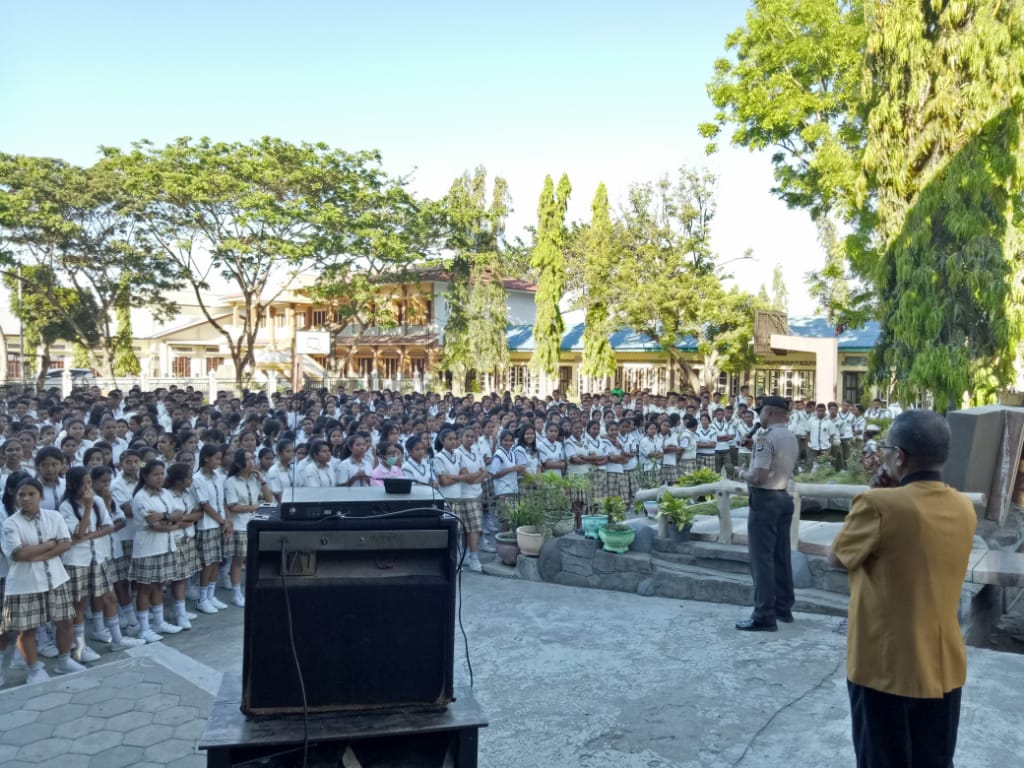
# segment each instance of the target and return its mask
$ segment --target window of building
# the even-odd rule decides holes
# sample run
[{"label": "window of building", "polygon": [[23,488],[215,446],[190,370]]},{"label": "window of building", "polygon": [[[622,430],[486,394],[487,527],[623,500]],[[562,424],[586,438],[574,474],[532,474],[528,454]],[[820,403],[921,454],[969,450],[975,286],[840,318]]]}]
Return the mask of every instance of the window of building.
[{"label": "window of building", "polygon": [[380,363],[378,373],[382,378],[391,379],[397,378],[399,369],[399,359],[396,357],[384,357],[380,359]]},{"label": "window of building", "polygon": [[220,369],[220,367],[224,365],[225,358],[221,356],[216,357],[207,357],[207,368],[208,372],[215,372]]},{"label": "window of building", "polygon": [[373,359],[370,357],[360,357],[355,359],[355,367],[356,375],[362,377],[368,377],[372,374],[373,366]]},{"label": "window of building", "polygon": [[511,391],[518,392],[529,392],[531,389],[531,377],[528,365],[512,365],[509,367],[508,382],[508,386]]},{"label": "window of building", "polygon": [[189,356],[175,356],[172,361],[172,375],[176,377],[186,378],[191,377],[191,366],[192,358]]},{"label": "window of building", "polygon": [[863,396],[863,377],[865,375],[861,372],[844,372],[842,375],[842,399],[854,403],[860,403]]},{"label": "window of building", "polygon": [[311,327],[317,328],[325,326],[328,321],[328,310],[313,310],[312,313]]}]

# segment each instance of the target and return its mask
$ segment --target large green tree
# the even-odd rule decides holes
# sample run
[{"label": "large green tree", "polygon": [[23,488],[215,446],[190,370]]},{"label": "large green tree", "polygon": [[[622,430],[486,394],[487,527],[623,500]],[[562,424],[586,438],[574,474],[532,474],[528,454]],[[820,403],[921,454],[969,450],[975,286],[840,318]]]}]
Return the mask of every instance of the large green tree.
[{"label": "large green tree", "polygon": [[[613,316],[618,324],[630,327],[659,342],[673,371],[679,370],[691,389],[714,385],[720,371],[739,372],[748,368],[752,360],[749,343],[753,335],[754,297],[738,289],[726,290],[710,241],[711,226],[716,210],[715,192],[716,178],[710,173],[682,167],[675,182],[666,176],[657,182],[631,185],[622,220],[625,256],[619,260]],[[688,336],[694,339],[702,361],[697,366],[680,346]]]},{"label": "large green tree", "polygon": [[940,409],[960,407],[967,392],[976,401],[991,401],[996,390],[1013,382],[1013,366],[1024,338],[1024,295],[1022,291],[1022,185],[1024,110],[1024,3],[985,0],[933,1],[895,0],[875,4],[863,77],[869,126],[864,161],[864,205],[860,233],[865,247],[859,268],[873,280],[883,327],[875,361],[879,377],[895,376],[897,394],[913,403],[929,391]]},{"label": "large green tree", "polygon": [[[332,265],[357,263],[391,234],[387,226],[394,206],[408,204],[401,180],[390,179],[382,169],[379,153],[368,151],[350,153],[319,143],[293,144],[270,136],[247,143],[226,143],[182,138],[161,149],[143,140],[128,154],[108,149],[108,158],[122,170],[124,185],[145,204],[142,224],[146,236],[191,288],[207,321],[222,335],[231,354],[238,389],[248,377],[255,362],[255,342],[268,308],[285,290],[296,287],[299,276]],[[238,294],[239,312],[222,314],[224,303],[213,283],[219,278]]]},{"label": "large green tree", "polygon": [[[19,321],[21,328],[21,345],[22,377],[37,376],[42,383],[51,361],[50,347],[60,339],[71,341],[76,338],[76,327],[87,326],[93,323],[97,310],[89,295],[61,285],[54,270],[46,266],[25,265],[18,267],[18,275],[3,274],[3,282],[9,292],[12,313]],[[55,304],[60,306],[59,312],[54,310]]]},{"label": "large green tree", "polygon": [[529,366],[536,372],[552,375],[557,371],[560,355],[560,347],[565,325],[558,305],[566,288],[566,230],[565,217],[569,198],[571,194],[571,185],[567,175],[563,173],[556,189],[551,176],[546,176],[539,202],[536,242],[531,259],[531,267],[538,276],[538,287],[536,295],[536,317],[533,334],[534,347]]},{"label": "large green tree", "polygon": [[501,177],[495,177],[489,202],[487,198],[487,170],[479,165],[472,174],[468,171],[454,181],[446,196],[433,207],[448,257],[444,262],[449,279],[446,301],[448,314],[444,332],[441,369],[450,372],[458,388],[470,388],[478,373],[493,373],[496,378],[507,365],[509,357],[506,333],[508,319],[506,290],[503,283],[506,221],[511,208],[507,182]]},{"label": "large green tree", "polygon": [[714,121],[701,125],[701,132],[712,141],[712,151],[724,128],[730,127],[730,143],[756,151],[770,151],[776,183],[772,191],[790,207],[807,210],[818,228],[819,240],[827,255],[824,268],[808,275],[813,294],[833,322],[858,325],[867,320],[871,297],[857,274],[851,273],[845,240],[838,232],[853,216],[865,132],[861,99],[861,68],[866,37],[864,0],[753,0],[743,26],[726,36],[726,49],[733,55],[717,60],[708,92],[718,112]]},{"label": "large green tree", "polygon": [[603,182],[598,187],[591,207],[592,217],[588,226],[577,227],[570,238],[569,259],[569,283],[578,298],[576,305],[584,309],[585,315],[581,369],[583,375],[606,380],[615,374],[616,358],[609,338],[614,330],[610,308],[615,299],[617,291],[615,280],[623,255],[622,241],[611,219],[607,189]]},{"label": "large green tree", "polygon": [[[60,160],[22,156],[0,155],[0,274],[36,302],[35,308],[63,329],[67,340],[79,343],[88,350],[90,364],[112,376],[115,353],[114,314],[120,300],[130,307],[147,307],[157,318],[168,318],[178,310],[166,294],[182,284],[174,269],[139,234],[139,213],[134,196],[125,187],[116,166],[104,159],[85,169]],[[76,293],[79,298],[69,302],[67,290]],[[126,294],[121,287],[131,286]]]}]

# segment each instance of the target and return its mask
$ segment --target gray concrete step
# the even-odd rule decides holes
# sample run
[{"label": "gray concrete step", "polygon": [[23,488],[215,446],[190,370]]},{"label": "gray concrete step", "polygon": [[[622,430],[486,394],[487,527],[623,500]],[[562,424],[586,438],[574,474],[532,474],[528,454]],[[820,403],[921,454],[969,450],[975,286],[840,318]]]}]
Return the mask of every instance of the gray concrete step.
[{"label": "gray concrete step", "polygon": [[[727,571],[679,562],[679,555],[667,560],[661,553],[652,554],[653,580],[653,594],[659,596],[743,605],[751,605],[753,601],[753,586],[750,574]],[[797,589],[795,610],[829,615],[846,616],[849,596],[816,589]]]}]

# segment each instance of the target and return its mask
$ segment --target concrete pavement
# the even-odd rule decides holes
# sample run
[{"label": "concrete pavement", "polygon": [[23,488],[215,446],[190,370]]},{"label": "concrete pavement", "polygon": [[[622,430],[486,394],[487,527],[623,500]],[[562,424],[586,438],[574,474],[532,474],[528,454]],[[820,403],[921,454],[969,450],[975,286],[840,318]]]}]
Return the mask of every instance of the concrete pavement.
[{"label": "concrete pavement", "polygon": [[[739,633],[732,622],[748,613],[745,607],[667,599],[470,574],[462,580],[462,621],[467,633],[475,694],[491,722],[480,734],[480,765],[504,768],[645,768],[808,765],[841,768],[853,767],[844,671],[845,636],[836,632],[837,618],[797,613],[797,621],[775,633]],[[7,768],[59,761],[59,766],[201,766],[206,760],[195,748],[223,673],[241,671],[242,611],[231,609],[196,621],[194,630],[127,653],[109,655],[87,672],[25,687],[14,672],[0,695],[0,763]],[[957,766],[967,768],[1017,764],[1024,747],[1019,713],[1024,709],[1024,656],[969,647],[969,679],[964,693]],[[462,638],[456,626],[456,686],[471,682]]]}]

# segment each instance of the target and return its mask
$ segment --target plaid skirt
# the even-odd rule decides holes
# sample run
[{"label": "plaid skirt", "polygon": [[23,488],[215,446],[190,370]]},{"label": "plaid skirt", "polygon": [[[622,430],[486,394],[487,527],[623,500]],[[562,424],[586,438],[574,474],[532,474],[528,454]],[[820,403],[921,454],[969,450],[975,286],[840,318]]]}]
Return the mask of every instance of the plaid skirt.
[{"label": "plaid skirt", "polygon": [[679,477],[697,470],[697,463],[695,459],[681,460],[678,465]]},{"label": "plaid skirt", "polygon": [[490,474],[482,483],[482,505],[485,510],[491,511],[495,511],[496,501],[493,478]]},{"label": "plaid skirt", "polygon": [[65,565],[66,570],[70,578],[68,585],[73,602],[77,603],[81,600],[88,597],[100,597],[113,589],[112,566],[110,561],[106,560],[101,563],[94,563],[85,566]]},{"label": "plaid skirt", "polygon": [[715,469],[715,454],[702,454],[698,453],[696,459],[697,467],[702,468],[708,468]]},{"label": "plaid skirt", "polygon": [[629,486],[625,473],[601,472],[605,476],[603,482],[606,497],[619,496],[627,505],[629,500],[628,495]]},{"label": "plaid skirt", "polygon": [[189,536],[183,536],[178,543],[178,575],[175,580],[183,580],[189,578],[200,570],[198,551],[195,537]]},{"label": "plaid skirt", "polygon": [[466,499],[457,499],[451,501],[454,513],[460,518],[465,529],[465,533],[478,533],[482,531],[482,501],[480,497]]},{"label": "plaid skirt", "polygon": [[73,619],[75,615],[75,607],[68,584],[65,583],[49,591],[29,594],[5,595],[3,603],[2,618],[0,622],[0,632],[17,632],[34,629],[42,624],[52,621],[60,621]]},{"label": "plaid skirt", "polygon": [[247,558],[247,534],[245,529],[241,531],[235,530],[223,541],[223,555],[224,559],[229,559],[233,557]]},{"label": "plaid skirt", "polygon": [[676,465],[663,466],[661,468],[661,483],[664,485],[673,485],[679,476],[679,467]]},{"label": "plaid skirt", "polygon": [[179,557],[177,552],[169,552],[146,557],[134,557],[131,564],[130,575],[130,580],[143,584],[158,584],[175,580],[179,578],[177,574],[179,570]]},{"label": "plaid skirt", "polygon": [[109,559],[107,562],[110,568],[110,579],[115,583],[129,581],[131,564],[131,557],[127,555]]},{"label": "plaid skirt", "polygon": [[201,566],[219,565],[224,559],[224,537],[220,527],[196,531],[197,551],[198,559]]},{"label": "plaid skirt", "polygon": [[634,469],[624,471],[624,477],[626,485],[626,492],[630,500],[632,500],[636,493],[641,487],[640,482],[641,474],[639,469]]}]

